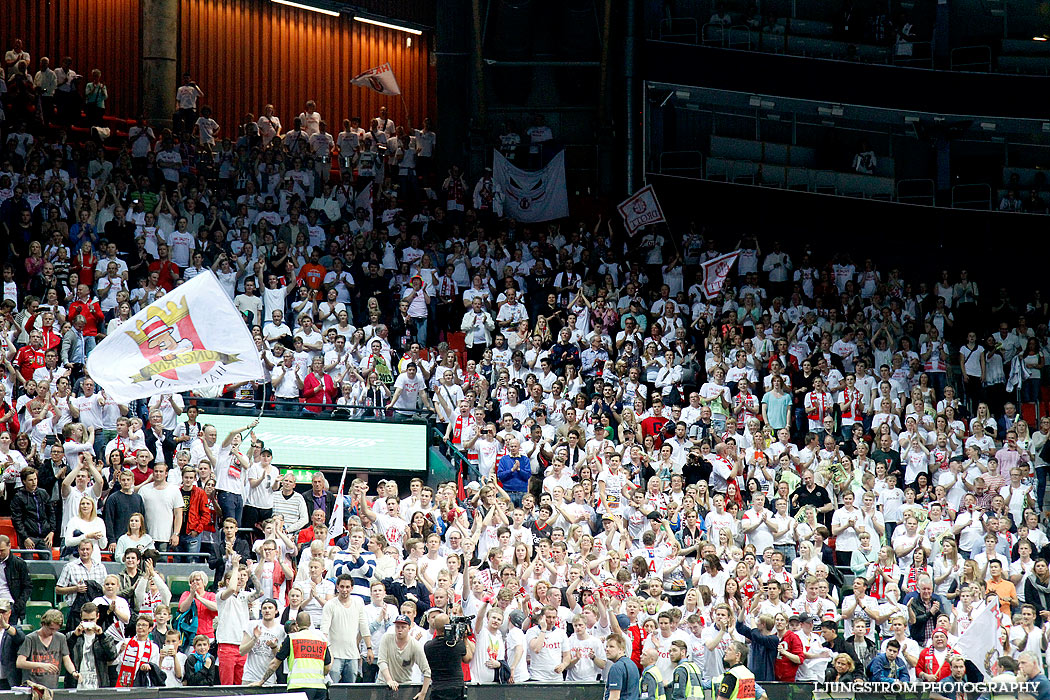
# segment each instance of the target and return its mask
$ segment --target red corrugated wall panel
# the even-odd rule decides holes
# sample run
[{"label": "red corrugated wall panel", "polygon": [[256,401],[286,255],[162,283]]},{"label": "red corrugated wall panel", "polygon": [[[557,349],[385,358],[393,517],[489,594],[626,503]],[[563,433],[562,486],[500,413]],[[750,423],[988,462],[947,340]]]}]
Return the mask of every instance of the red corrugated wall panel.
[{"label": "red corrugated wall panel", "polygon": [[264,104],[272,103],[286,130],[311,98],[333,133],[339,132],[343,118],[360,116],[364,122],[377,115],[380,105],[386,105],[397,123],[405,121],[400,98],[386,96],[348,84],[350,76],[387,61],[392,65],[414,125],[429,115],[430,98],[428,38],[352,21],[347,17],[334,17],[258,0],[181,0],[179,72],[189,71],[205,92],[204,104],[211,105],[226,134],[234,134],[248,111],[258,117]]},{"label": "red corrugated wall panel", "polygon": [[63,55],[72,56],[74,70],[88,77],[93,68],[99,68],[109,91],[108,112],[122,117],[138,115],[140,105],[139,82],[141,58],[140,39],[139,0],[0,0],[0,45],[5,52],[16,38],[22,38],[32,60],[31,71],[36,73],[38,57],[49,56],[54,69]]}]

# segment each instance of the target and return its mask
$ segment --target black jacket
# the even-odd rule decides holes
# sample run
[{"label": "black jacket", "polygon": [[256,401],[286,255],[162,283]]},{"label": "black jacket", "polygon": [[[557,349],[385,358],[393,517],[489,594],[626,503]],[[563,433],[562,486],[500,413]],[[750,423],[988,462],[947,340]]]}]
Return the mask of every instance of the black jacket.
[{"label": "black jacket", "polygon": [[1025,603],[1033,605],[1036,609],[1036,624],[1042,627],[1044,621],[1040,613],[1050,609],[1050,591],[1043,593],[1035,586],[1035,579],[1034,574],[1027,578],[1024,583]]},{"label": "black jacket", "polygon": [[26,636],[19,626],[13,624],[14,636],[0,631],[4,638],[2,649],[0,653],[0,664],[4,669],[6,679],[11,687],[22,685],[22,671],[16,667],[17,656]]},{"label": "black jacket", "polygon": [[32,586],[26,562],[18,556],[11,555],[7,558],[4,573],[8,588],[14,600],[11,622],[14,624],[22,620],[26,606],[32,591]]},{"label": "black jacket", "polygon": [[156,461],[160,461],[157,457],[158,453],[157,444],[159,441],[164,454],[164,462],[170,464],[174,465],[174,458],[177,447],[174,438],[174,432],[169,430],[164,430],[162,436],[159,440],[151,428],[143,430],[143,436],[146,448],[153,454]]},{"label": "black jacket", "polygon": [[[208,562],[209,566],[215,573],[213,586],[217,587],[220,581],[221,582],[226,570],[225,545],[224,539],[216,545],[216,552],[209,557]],[[251,552],[248,543],[242,538],[238,536],[234,542],[234,550],[240,557],[240,562],[247,562],[251,557]]]},{"label": "black jacket", "polygon": [[187,658],[184,664],[184,673],[183,686],[214,686],[219,684],[218,666],[215,658],[209,655],[208,660],[210,664],[207,668],[203,668],[199,671],[194,670],[195,663],[191,655],[187,655]]},{"label": "black jacket", "polygon": [[[54,508],[46,492],[39,487],[31,493],[24,488],[17,490],[11,501],[11,512],[14,526],[20,543],[27,538],[38,540],[53,532],[55,528]],[[57,537],[54,542],[57,546]]]},{"label": "black jacket", "polygon": [[[329,522],[335,505],[335,495],[326,490],[324,494],[325,523]],[[307,507],[308,515],[311,515],[315,509],[314,495],[312,489],[302,494]]]},{"label": "black jacket", "polygon": [[[100,688],[112,687],[115,681],[111,676],[111,670],[110,662],[115,659],[118,651],[115,639],[107,634],[95,634],[94,654],[95,669],[99,679]],[[79,671],[84,660],[84,635],[71,635],[67,637],[70,653],[70,657],[75,668]],[[65,688],[76,688],[77,684],[76,679],[66,675]]]}]

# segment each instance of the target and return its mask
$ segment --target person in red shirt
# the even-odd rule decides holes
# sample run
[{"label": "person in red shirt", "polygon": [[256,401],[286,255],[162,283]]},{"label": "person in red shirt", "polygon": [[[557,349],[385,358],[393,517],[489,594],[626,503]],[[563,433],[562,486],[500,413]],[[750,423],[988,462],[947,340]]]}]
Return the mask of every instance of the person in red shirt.
[{"label": "person in red shirt", "polygon": [[652,399],[652,415],[646,418],[641,421],[642,431],[641,440],[650,435],[654,436],[655,444],[655,448],[659,449],[663,441],[663,431],[669,419],[662,415],[664,404],[661,396],[655,395]]},{"label": "person in red shirt", "polygon": [[90,241],[84,241],[79,252],[76,253],[71,265],[71,271],[76,272],[79,279],[86,280],[94,280],[94,276],[95,268],[98,262],[98,257],[92,252],[92,245]]},{"label": "person in red shirt", "polygon": [[321,300],[321,290],[327,271],[325,267],[319,263],[320,255],[320,250],[315,247],[311,253],[309,262],[301,268],[297,279],[305,284],[311,291],[312,299]]},{"label": "person in red shirt", "polygon": [[[780,612],[775,618],[775,630],[781,641],[778,647],[777,657],[774,662],[774,674],[777,681],[793,683],[795,682],[798,669],[804,659],[804,646],[796,633],[788,629],[788,619]],[[796,621],[798,616],[792,616]]]},{"label": "person in red shirt", "polygon": [[[54,312],[50,310],[45,310],[39,316],[40,321],[39,325],[43,338],[43,347],[45,351],[53,349],[58,349],[61,343],[61,336],[54,329],[55,321]],[[26,325],[32,327],[37,327],[37,317],[33,316]]]},{"label": "person in red shirt", "polygon": [[181,274],[180,269],[177,264],[170,260],[170,254],[168,244],[158,244],[158,259],[149,264],[149,272],[158,272],[158,277],[157,284],[169,293],[175,286],[175,282]]},{"label": "person in red shirt", "polygon": [[84,316],[85,324],[83,331],[85,342],[85,354],[89,353],[94,349],[101,326],[104,321],[104,316],[98,300],[92,297],[90,287],[86,284],[80,284],[77,288],[78,294],[77,298],[70,306],[67,318],[71,323],[78,316]]},{"label": "person in red shirt", "polygon": [[[319,413],[329,405],[335,403],[336,395],[336,389],[332,378],[324,372],[323,357],[317,356],[311,361],[311,372],[306,376],[302,395],[305,402],[304,410],[315,413]],[[314,405],[310,404],[324,404],[327,406]]]},{"label": "person in red shirt", "polygon": [[916,679],[920,681],[933,682],[939,681],[951,674],[951,659],[956,653],[948,644],[947,631],[942,627],[936,629],[932,636],[931,644],[923,649],[920,653],[915,668]]},{"label": "person in red shirt", "polygon": [[19,371],[25,381],[31,380],[36,369],[45,366],[45,351],[43,347],[43,334],[38,330],[34,330],[29,333],[29,343],[18,350],[15,356],[14,365]]}]

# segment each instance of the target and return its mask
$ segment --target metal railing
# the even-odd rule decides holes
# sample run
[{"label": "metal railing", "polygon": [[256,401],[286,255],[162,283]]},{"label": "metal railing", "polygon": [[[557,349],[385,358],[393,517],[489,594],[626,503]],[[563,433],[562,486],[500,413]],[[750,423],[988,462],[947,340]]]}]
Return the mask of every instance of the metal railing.
[{"label": "metal railing", "polygon": [[670,174],[691,177],[703,178],[704,168],[704,157],[701,151],[666,151],[659,154],[658,164],[659,172],[663,174]]},{"label": "metal railing", "polygon": [[951,208],[958,208],[980,210],[992,210],[992,199],[991,188],[987,183],[958,184],[951,188]]},{"label": "metal railing", "polygon": [[726,41],[726,36],[730,27],[720,22],[709,22],[704,24],[701,30],[701,44],[705,46],[724,46]]},{"label": "metal railing", "polygon": [[674,41],[696,44],[698,35],[697,28],[698,23],[696,19],[691,17],[679,17],[677,18],[666,18],[661,20],[659,28],[659,36],[661,40]]},{"label": "metal railing", "polygon": [[950,51],[950,68],[954,71],[972,71],[991,72],[992,66],[992,51],[990,46],[983,45],[958,47]]},{"label": "metal railing", "polygon": [[264,417],[293,417],[372,421],[395,420],[403,422],[406,414],[425,422],[433,415],[428,409],[412,408],[391,408],[363,405],[344,405],[306,402],[269,396],[265,400],[255,399],[205,398],[194,397],[193,402],[203,413],[216,412],[220,408],[222,413],[230,415],[260,415],[260,409]]},{"label": "metal railing", "polygon": [[896,201],[927,206],[935,206],[935,184],[932,179],[924,178],[917,179],[906,179],[896,182]]}]

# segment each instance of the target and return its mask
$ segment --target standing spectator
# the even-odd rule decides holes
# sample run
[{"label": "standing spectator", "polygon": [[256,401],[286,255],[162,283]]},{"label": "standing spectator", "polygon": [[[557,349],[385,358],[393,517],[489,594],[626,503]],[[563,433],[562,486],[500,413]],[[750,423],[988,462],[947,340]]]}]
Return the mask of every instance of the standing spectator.
[{"label": "standing spectator", "polygon": [[11,601],[11,608],[8,620],[9,624],[17,624],[22,618],[32,591],[32,587],[26,562],[20,557],[12,556],[11,549],[11,539],[6,535],[0,535],[0,602]]},{"label": "standing spectator", "polygon": [[252,580],[253,590],[246,590],[249,580],[254,579],[247,566],[236,564],[224,573],[217,597],[218,608],[215,628],[218,647],[218,655],[220,682],[224,685],[241,685],[246,657],[240,653],[240,645],[243,640],[243,633],[250,625],[250,604],[262,596],[257,581]]},{"label": "standing spectator", "polygon": [[179,544],[179,533],[183,530],[184,510],[184,501],[179,487],[167,480],[168,468],[166,464],[159,462],[153,465],[153,479],[139,488],[138,494],[142,499],[145,509],[147,529],[160,551],[174,550]]},{"label": "standing spectator", "polygon": [[177,107],[173,121],[173,131],[177,134],[188,133],[198,121],[197,108],[198,100],[204,96],[203,91],[191,77],[189,73],[184,73],[182,77],[183,83],[176,91],[176,103]]},{"label": "standing spectator", "polygon": [[111,673],[111,664],[117,657],[116,639],[98,624],[99,616],[98,606],[93,602],[87,602],[81,608],[81,621],[69,636],[67,643],[71,642],[70,655],[73,665],[79,673],[79,678],[73,679],[75,684],[71,684],[67,678],[66,688],[74,687],[78,690],[93,690],[112,687],[115,680]]},{"label": "standing spectator", "polygon": [[51,549],[54,540],[55,522],[53,507],[48,495],[38,487],[38,471],[29,467],[21,471],[20,477],[24,487],[17,491],[11,502],[11,511],[14,526],[23,549]]},{"label": "standing spectator", "polygon": [[58,687],[58,676],[60,669],[64,669],[73,679],[79,679],[79,674],[71,659],[66,637],[60,630],[63,623],[62,613],[56,609],[50,609],[41,616],[39,629],[27,635],[18,652],[17,668],[28,672],[28,679],[47,688],[54,689]]},{"label": "standing spectator", "polygon": [[102,125],[108,94],[107,86],[102,81],[101,72],[98,68],[91,70],[91,80],[85,87],[84,97],[86,122],[89,127]]},{"label": "standing spectator", "polygon": [[375,662],[371,633],[365,613],[363,600],[353,594],[354,586],[353,578],[347,574],[343,574],[338,577],[336,585],[336,597],[324,603],[320,628],[322,633],[329,641],[332,657],[332,668],[329,676],[331,683],[353,683],[359,680],[361,661],[360,643],[363,642],[366,649],[368,664]]}]

